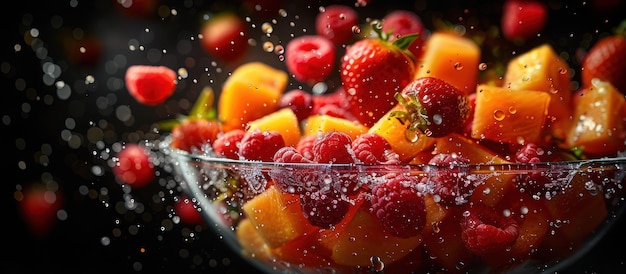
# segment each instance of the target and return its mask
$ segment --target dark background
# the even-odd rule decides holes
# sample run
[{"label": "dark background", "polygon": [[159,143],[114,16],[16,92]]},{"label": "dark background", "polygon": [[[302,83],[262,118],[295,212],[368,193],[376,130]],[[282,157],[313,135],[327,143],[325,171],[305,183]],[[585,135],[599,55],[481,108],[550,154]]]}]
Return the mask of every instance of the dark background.
[{"label": "dark background", "polygon": [[[221,65],[214,66],[196,43],[191,42],[193,48],[182,56],[176,56],[176,42],[197,35],[201,14],[229,8],[242,10],[239,2],[195,1],[169,1],[170,7],[175,7],[180,14],[174,18],[131,18],[116,11],[113,1],[76,1],[24,1],[15,2],[16,9],[5,9],[2,19],[2,75],[1,124],[3,168],[8,173],[2,181],[1,200],[5,214],[2,245],[5,255],[0,257],[0,273],[62,273],[66,272],[95,273],[254,273],[254,269],[232,252],[206,225],[192,226],[170,224],[172,197],[178,193],[161,182],[130,193],[143,209],[129,212],[122,206],[126,194],[108,172],[100,175],[93,171],[93,166],[106,168],[106,161],[93,156],[102,151],[89,137],[88,131],[107,120],[103,142],[108,146],[117,141],[135,141],[157,136],[149,130],[154,122],[171,117],[185,108],[170,102],[156,109],[139,105],[127,94],[119,90],[111,91],[116,106],[127,105],[133,110],[133,122],[121,122],[115,118],[115,107],[97,108],[98,101],[107,95],[108,85],[123,76],[123,70],[108,70],[109,62],[120,52],[126,54],[127,63],[146,62],[144,54],[129,52],[127,42],[134,37],[140,37],[147,26],[155,38],[144,40],[147,48],[169,50],[161,60],[175,67],[190,67],[190,78],[198,79],[197,85],[188,79],[181,84],[172,99],[193,101],[200,89],[212,79],[219,82],[227,73],[217,71],[216,66],[228,72],[233,67]],[[550,0],[551,17],[542,39],[523,45],[517,45],[519,49],[530,48],[545,39],[551,39],[557,47],[572,55],[569,61],[572,68],[577,65],[576,53],[603,35],[624,18],[624,3],[612,10],[598,11],[580,1],[563,3]],[[44,237],[36,237],[30,232],[19,214],[14,194],[19,188],[41,180],[49,174],[58,182],[64,195],[64,209],[68,217],[60,222]],[[626,271],[626,257],[621,250],[626,244],[626,222],[623,217],[584,258],[567,269],[563,273],[613,273]],[[480,20],[492,20],[498,16],[500,1],[465,1],[458,2],[436,1],[417,1],[415,7],[430,10],[423,18],[428,28],[433,27],[427,16],[436,15],[452,20],[479,11]],[[100,37],[103,46],[102,57],[94,64],[74,64],[64,51],[72,35],[67,32],[82,30],[86,36]],[[63,71],[59,78],[74,89],[68,100],[57,99],[55,87],[45,83],[41,65],[47,61],[55,62]],[[367,12],[375,13],[408,6],[404,1],[374,1]],[[44,47],[31,47],[26,41],[26,32],[33,28],[40,30]],[[70,144],[61,137],[69,131],[83,139],[78,148]],[[319,3],[314,2],[311,8],[297,10],[303,19],[315,13]],[[277,59],[270,54],[255,53],[254,59]],[[87,75],[92,75],[97,79],[94,85],[83,85]],[[18,161],[26,163],[27,168],[18,168]],[[40,159],[42,153],[49,153],[45,162]],[[206,67],[214,69],[207,78]],[[22,81],[27,89],[17,90]],[[55,25],[61,17],[63,28]],[[25,146],[19,146],[17,140],[24,141]],[[194,66],[183,66],[193,60]]]}]

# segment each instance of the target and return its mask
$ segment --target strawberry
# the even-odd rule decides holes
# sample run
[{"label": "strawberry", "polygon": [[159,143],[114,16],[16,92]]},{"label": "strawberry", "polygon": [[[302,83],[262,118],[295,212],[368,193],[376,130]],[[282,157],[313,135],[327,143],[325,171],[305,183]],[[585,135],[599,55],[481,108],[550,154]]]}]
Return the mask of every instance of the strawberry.
[{"label": "strawberry", "polygon": [[547,21],[548,11],[546,4],[538,1],[528,0],[506,0],[503,5],[503,8],[501,20],[501,26],[504,37],[509,40],[526,40],[538,34],[544,27]]},{"label": "strawberry", "polygon": [[177,82],[177,75],[173,70],[164,66],[134,65],[127,69],[125,76],[125,84],[130,94],[139,102],[148,105],[156,105],[161,103],[166,99],[174,92]]},{"label": "strawberry", "polygon": [[398,93],[395,97],[406,109],[392,112],[390,117],[397,117],[401,122],[411,121],[407,130],[415,131],[417,130],[431,137],[441,137],[453,132],[461,131],[470,115],[471,106],[468,97],[460,90],[448,83],[440,79],[431,77],[422,77],[413,81],[403,89],[402,94]]},{"label": "strawberry", "polygon": [[387,40],[388,36],[381,32],[378,38],[366,38],[359,40],[347,47],[346,51],[341,61],[340,72],[341,81],[346,92],[350,110],[364,126],[371,126],[395,105],[394,94],[402,90],[413,78],[416,67],[411,53],[406,49],[415,38],[414,35],[401,37],[392,43]]},{"label": "strawberry", "polygon": [[622,93],[626,94],[626,78],[623,76],[626,71],[626,20],[619,26],[615,34],[603,38],[597,41],[584,56],[581,62],[581,76],[582,86],[590,86],[593,78],[598,78],[601,80],[609,82],[618,90]]},{"label": "strawberry", "polygon": [[324,7],[320,9],[321,11],[317,16],[315,22],[316,33],[331,40],[336,45],[341,45],[348,42],[353,36],[353,27],[357,25],[358,21],[358,13],[350,6],[337,4]]},{"label": "strawberry", "polygon": [[151,161],[148,153],[146,149],[137,144],[126,144],[123,148],[117,155],[117,161],[112,170],[118,181],[138,188],[148,185],[155,177],[155,168]]},{"label": "strawberry", "polygon": [[335,66],[335,46],[331,40],[321,35],[305,35],[293,39],[288,43],[285,49],[285,65],[294,78],[302,82],[312,85],[325,79],[332,73]]}]

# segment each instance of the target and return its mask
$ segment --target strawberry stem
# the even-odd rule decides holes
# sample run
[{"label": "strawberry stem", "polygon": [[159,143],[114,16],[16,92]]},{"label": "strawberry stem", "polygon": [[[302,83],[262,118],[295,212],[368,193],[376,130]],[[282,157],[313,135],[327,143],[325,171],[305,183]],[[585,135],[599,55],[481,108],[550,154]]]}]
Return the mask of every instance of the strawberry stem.
[{"label": "strawberry stem", "polygon": [[408,101],[401,93],[397,93],[393,95],[397,101],[405,107],[405,110],[397,110],[390,113],[390,117],[396,118],[403,124],[409,122],[406,129],[412,133],[416,133],[417,130],[429,137],[432,134],[428,127],[430,123],[422,105],[414,94],[408,94]]}]

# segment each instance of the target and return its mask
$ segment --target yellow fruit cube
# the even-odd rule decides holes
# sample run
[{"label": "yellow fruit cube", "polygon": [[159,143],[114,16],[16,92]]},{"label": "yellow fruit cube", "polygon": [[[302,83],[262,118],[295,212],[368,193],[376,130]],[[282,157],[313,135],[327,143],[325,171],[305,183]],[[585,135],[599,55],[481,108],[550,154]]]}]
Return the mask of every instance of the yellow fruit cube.
[{"label": "yellow fruit cube", "polygon": [[295,147],[302,136],[298,120],[291,108],[283,108],[248,123],[248,131],[252,131],[258,129],[262,131],[278,131],[282,136],[286,146],[291,146]]},{"label": "yellow fruit cube", "polygon": [[303,121],[303,134],[305,136],[334,131],[342,132],[348,135],[354,140],[358,136],[368,131],[368,127],[365,126],[357,122],[341,118],[335,117],[328,115],[315,115],[309,117]]}]

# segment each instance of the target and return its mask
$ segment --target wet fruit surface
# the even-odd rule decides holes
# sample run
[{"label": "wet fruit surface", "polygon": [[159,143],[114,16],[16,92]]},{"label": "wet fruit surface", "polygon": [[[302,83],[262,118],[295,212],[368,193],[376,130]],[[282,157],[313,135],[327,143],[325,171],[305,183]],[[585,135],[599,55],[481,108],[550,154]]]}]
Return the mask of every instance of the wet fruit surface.
[{"label": "wet fruit surface", "polygon": [[[172,4],[165,1],[153,1],[161,5],[143,20],[136,16],[126,17],[111,3],[66,4],[36,3],[37,10],[29,2],[16,4],[32,7],[8,17],[6,26],[11,26],[2,61],[2,73],[12,100],[3,100],[3,126],[9,149],[11,174],[17,174],[21,181],[5,184],[6,192],[18,197],[31,181],[41,181],[48,186],[61,185],[65,204],[53,214],[58,222],[51,231],[51,237],[36,240],[22,225],[22,218],[17,216],[9,228],[25,242],[15,247],[9,264],[0,271],[10,273],[14,269],[68,271],[67,258],[72,258],[72,265],[80,270],[138,272],[157,270],[172,272],[204,272],[251,271],[239,259],[238,254],[231,253],[206,225],[183,225],[174,216],[174,202],[179,190],[171,180],[159,180],[142,190],[117,184],[105,170],[108,164],[93,164],[93,152],[97,150],[99,158],[111,157],[121,150],[119,145],[106,146],[121,140],[136,142],[145,139],[158,139],[166,127],[161,122],[187,112],[204,85],[222,82],[233,69],[204,55],[197,39],[202,14],[217,8],[187,3]],[[177,71],[181,93],[175,93],[160,106],[150,107],[138,104],[123,88],[124,68],[134,63],[165,64]],[[286,9],[287,18],[275,8],[272,19],[250,11],[250,19],[258,25],[255,31],[261,58],[279,62],[280,52],[275,46],[269,53],[262,42],[265,36],[277,46],[282,45],[272,36],[291,21],[298,27],[287,27],[287,32],[300,33],[302,20],[319,11],[316,4],[309,9]],[[89,60],[100,60],[102,66],[68,67],[62,54],[59,33],[66,33],[72,40],[83,41],[83,34],[99,34],[104,42],[100,58],[88,57]],[[307,261],[324,264],[330,255],[351,265],[356,262],[349,251],[355,248],[350,236],[314,245],[323,252],[311,252]],[[444,7],[434,4],[424,9],[440,11],[455,24],[471,27],[472,18],[483,12],[488,15],[495,13],[455,4]],[[623,259],[616,254],[598,252],[596,265],[573,265],[575,269],[600,269],[623,266]],[[613,20],[609,12],[587,29],[582,28],[574,32],[594,33],[590,39],[595,40]],[[366,212],[349,212],[345,213],[352,222],[343,224],[347,231],[371,222],[372,216]],[[588,15],[590,11],[578,4],[570,7],[551,7],[558,20],[566,14]],[[565,212],[558,216],[568,204],[559,200],[542,211],[561,218],[571,218],[573,213]],[[384,245],[385,237],[371,242],[388,250],[388,258],[372,261],[376,263],[395,261],[398,247]],[[513,54],[510,45],[505,45],[499,57],[519,54],[533,46],[529,44],[517,49]],[[79,56],[93,53],[92,46],[86,45],[66,49]],[[581,238],[591,227],[577,225],[580,229],[567,232],[570,239]],[[303,238],[283,249],[286,258],[290,247],[311,246],[311,239]],[[402,244],[402,251],[412,249],[418,240],[410,238]],[[497,68],[497,57],[485,59],[487,68]],[[568,33],[559,44],[581,37]],[[393,2],[377,4],[387,8],[405,5]],[[412,250],[411,254],[426,252],[436,256],[428,248]],[[439,238],[421,239],[434,245],[440,244]],[[595,206],[601,204],[591,196],[584,199]],[[431,23],[430,13],[424,12],[424,22]],[[370,1],[369,9],[377,11],[376,1]],[[420,262],[399,260],[411,266]],[[611,245],[624,237],[612,237]],[[550,237],[547,242],[553,246],[559,246]],[[577,224],[587,224],[586,220],[576,220]],[[572,56],[569,60],[575,65],[578,61]],[[273,26],[274,32],[269,30],[264,23]],[[439,228],[444,229],[448,223],[444,221]],[[581,210],[589,207],[573,205]],[[465,254],[459,252],[457,256],[462,259]],[[335,90],[331,80],[329,90]],[[580,46],[577,39],[572,47]],[[295,13],[303,19],[295,19]],[[377,224],[372,229],[381,229]],[[555,36],[544,34],[544,38]]]}]

